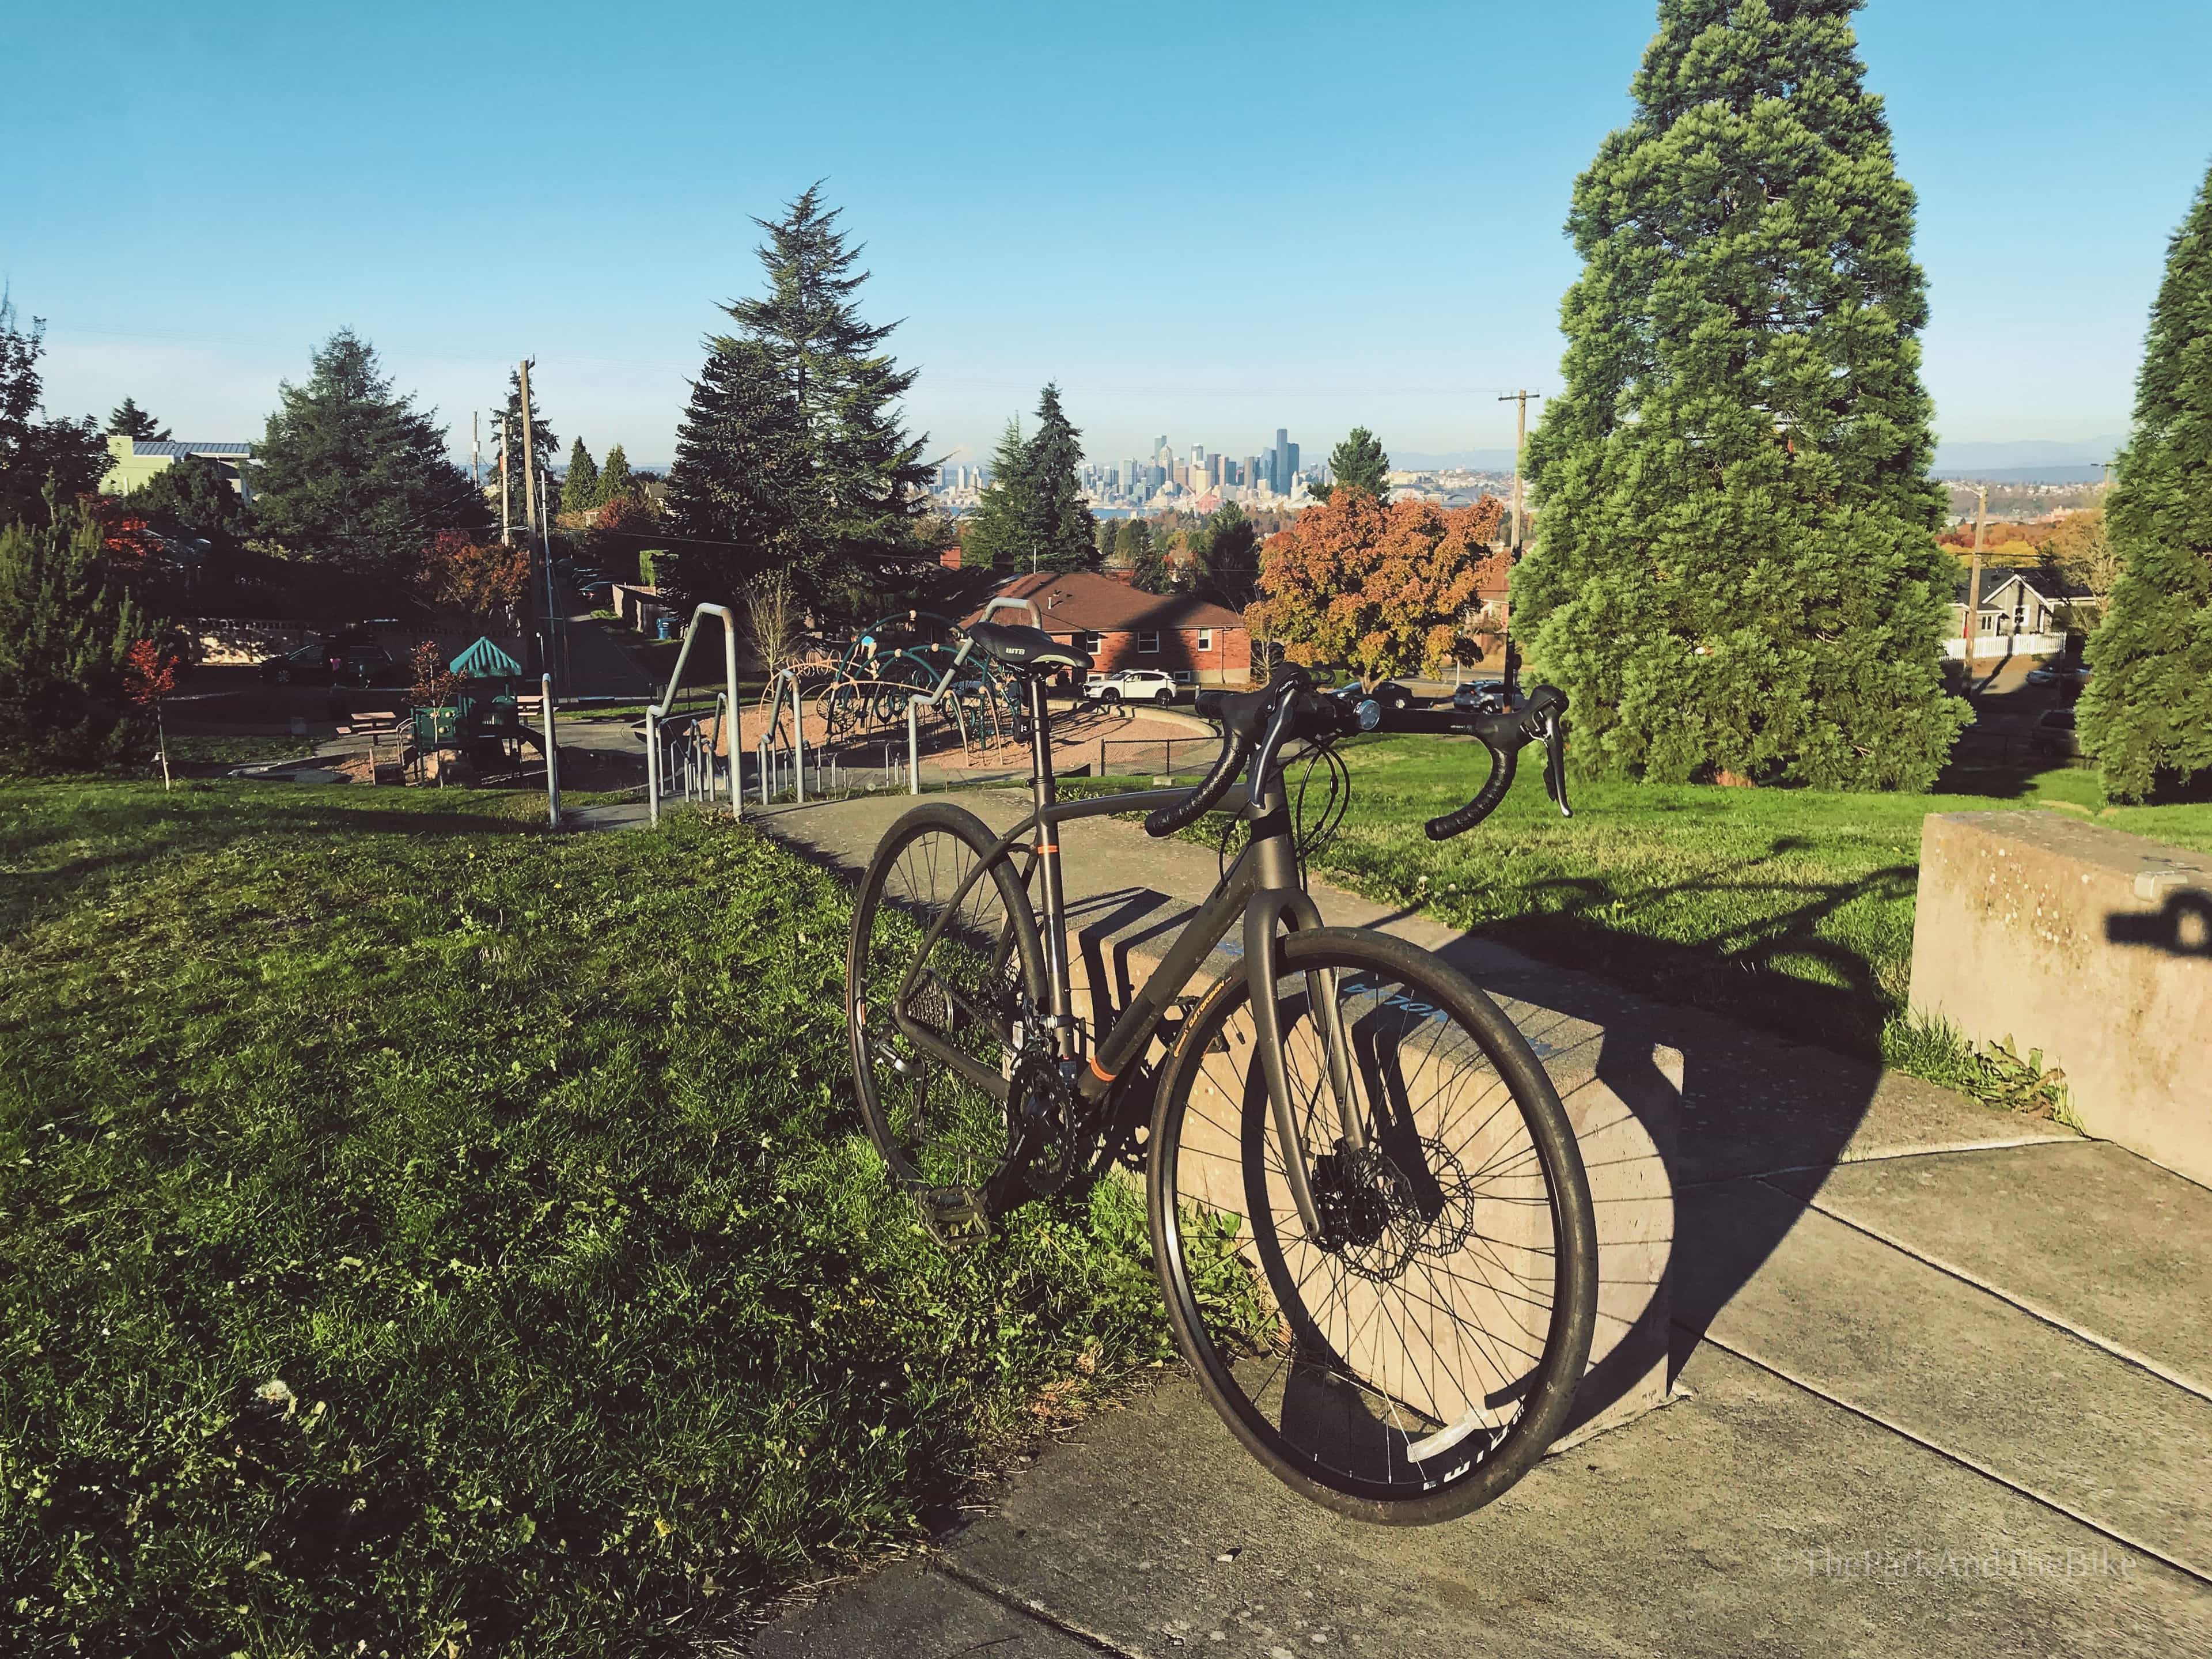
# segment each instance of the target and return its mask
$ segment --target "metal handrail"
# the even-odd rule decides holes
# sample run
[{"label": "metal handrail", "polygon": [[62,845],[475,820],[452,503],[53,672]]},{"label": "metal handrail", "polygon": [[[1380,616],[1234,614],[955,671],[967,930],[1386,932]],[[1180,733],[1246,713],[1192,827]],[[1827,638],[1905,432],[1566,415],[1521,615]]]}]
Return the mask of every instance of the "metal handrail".
[{"label": "metal handrail", "polygon": [[[727,606],[701,603],[688,624],[665,692],[659,702],[647,703],[645,718],[649,822],[657,826],[664,784],[659,741],[659,722],[665,718],[680,687],[691,646],[703,619],[713,616],[723,625],[727,706],[732,712],[738,707],[736,618]],[[731,806],[732,817],[742,820],[742,797],[737,782],[736,745],[732,742]],[[711,774],[708,784],[708,799],[714,798]]]}]

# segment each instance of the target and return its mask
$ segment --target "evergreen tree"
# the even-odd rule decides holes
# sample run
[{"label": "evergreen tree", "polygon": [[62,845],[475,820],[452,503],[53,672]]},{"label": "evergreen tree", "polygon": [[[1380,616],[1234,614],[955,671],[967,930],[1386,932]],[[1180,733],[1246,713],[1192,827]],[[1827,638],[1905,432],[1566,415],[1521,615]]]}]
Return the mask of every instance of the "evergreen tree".
[{"label": "evergreen tree", "polygon": [[106,442],[93,418],[36,417],[42,400],[42,379],[38,365],[43,352],[44,319],[33,318],[27,328],[20,325],[9,295],[0,289],[0,528],[19,520],[45,524],[51,518],[47,494],[65,503],[94,489],[109,463]]},{"label": "evergreen tree", "polygon": [[1079,431],[1073,427],[1063,410],[1056,385],[1048,384],[1039,398],[1037,429],[1026,446],[1024,459],[1029,484],[1030,531],[1039,568],[1057,570],[1095,568],[1100,562],[1096,544],[1097,524],[1084,499],[1079,476],[1082,458]]},{"label": "evergreen tree", "polygon": [[599,505],[599,470],[580,437],[574,441],[560,495],[560,510],[564,514],[586,512]]},{"label": "evergreen tree", "polygon": [[1208,520],[1198,586],[1210,599],[1240,612],[1259,598],[1260,546],[1256,528],[1237,502],[1225,502]]},{"label": "evergreen tree", "polygon": [[637,494],[637,488],[628,465],[623,447],[618,442],[610,449],[598,478],[595,505],[602,507],[632,499]]},{"label": "evergreen tree", "polygon": [[[529,475],[525,459],[525,430],[519,368],[509,371],[510,390],[504,407],[491,411],[494,425],[492,483],[495,489],[501,434],[505,437],[512,522],[520,525],[530,521],[525,508]],[[544,418],[533,386],[530,404],[528,434],[538,477],[550,480],[552,461],[558,453],[557,437]]]},{"label": "evergreen tree", "polygon": [[139,408],[133,398],[127,396],[123,403],[111,412],[106,429],[109,436],[125,436],[139,441],[167,441],[172,439],[172,431],[161,426],[149,412]]},{"label": "evergreen tree", "polygon": [[1115,550],[1116,562],[1133,568],[1151,551],[1152,541],[1150,527],[1146,520],[1133,517],[1121,521],[1116,528]]},{"label": "evergreen tree", "polygon": [[990,479],[980,493],[976,507],[962,525],[963,569],[1006,568],[1018,574],[1030,570],[1031,554],[1028,538],[1035,516],[1029,474],[1029,450],[1018,420],[1009,422],[1003,432],[989,469]]},{"label": "evergreen tree", "polygon": [[489,514],[466,474],[450,462],[435,412],[417,410],[409,395],[395,394],[369,343],[343,329],[313,353],[306,386],[280,383],[281,408],[270,415],[254,465],[255,515],[265,530],[296,553],[356,573],[398,578],[411,573],[422,546],[441,528],[477,529],[489,525]]},{"label": "evergreen tree", "polygon": [[2209,174],[2191,211],[2171,242],[2166,273],[2152,311],[2130,444],[2119,459],[2105,510],[2106,531],[2122,565],[2103,621],[2090,642],[2087,659],[2096,671],[2079,705],[2084,747],[2097,756],[2108,793],[2130,799],[2212,774],[2212,174]]},{"label": "evergreen tree", "polygon": [[1376,438],[1364,427],[1356,427],[1332,452],[1328,462],[1334,482],[1310,491],[1318,499],[1327,500],[1334,489],[1360,489],[1381,501],[1387,490],[1386,475],[1390,469],[1389,459]]},{"label": "evergreen tree", "polygon": [[90,767],[143,750],[147,729],[124,695],[124,664],[131,642],[147,630],[105,556],[102,525],[85,503],[65,507],[55,495],[48,522],[34,526],[20,521],[0,530],[0,768],[47,769]]},{"label": "evergreen tree", "polygon": [[[710,365],[699,384],[732,374],[749,386],[760,353],[783,384],[785,398],[770,404],[748,394],[730,405],[717,392],[695,400],[678,453],[678,471],[689,473],[683,493],[700,528],[716,503],[739,501],[768,513],[775,532],[763,543],[757,521],[726,523],[710,532],[754,551],[769,544],[792,563],[801,598],[820,603],[847,597],[872,579],[881,559],[921,556],[910,527],[927,507],[922,440],[908,438],[900,422],[899,401],[915,379],[882,349],[893,327],[865,322],[854,295],[867,278],[817,185],[804,192],[777,221],[757,221],[768,237],[757,252],[769,279],[766,295],[726,305],[735,336],[709,342]],[[795,439],[797,467],[779,477],[775,495],[764,495],[763,483],[710,472],[733,454],[755,447],[770,432],[776,446]],[[708,424],[718,417],[735,420],[739,429],[720,435]]]},{"label": "evergreen tree", "polygon": [[815,520],[805,503],[809,487],[803,424],[796,398],[775,356],[758,341],[726,338],[716,342],[694,386],[678,434],[675,461],[668,477],[668,496],[680,544],[656,574],[690,602],[735,603],[741,592],[767,571],[799,562],[801,526]]},{"label": "evergreen tree", "polygon": [[1117,531],[1116,522],[1110,519],[1101,519],[1096,524],[1096,562],[1100,568],[1114,562]]},{"label": "evergreen tree", "polygon": [[235,550],[255,532],[252,511],[220,464],[205,457],[183,456],[122,498],[126,509],[167,535],[205,539],[222,551]]},{"label": "evergreen tree", "polygon": [[1534,666],[1570,692],[1578,767],[1676,780],[1722,773],[1839,787],[1927,787],[1968,715],[1943,690],[1941,657],[1954,565],[1934,544],[1944,498],[1926,478],[1933,446],[1917,338],[1926,316],[1923,276],[1911,257],[1914,198],[1897,175],[1881,100],[1865,94],[1850,18],[1860,0],[1660,0],[1658,30],[1632,87],[1637,109],[1578,181],[1568,227],[1587,265],[1563,302],[1565,392],[1550,404],[1530,447],[1530,473],[1540,505],[1536,545],[1513,580],[1514,621]]}]

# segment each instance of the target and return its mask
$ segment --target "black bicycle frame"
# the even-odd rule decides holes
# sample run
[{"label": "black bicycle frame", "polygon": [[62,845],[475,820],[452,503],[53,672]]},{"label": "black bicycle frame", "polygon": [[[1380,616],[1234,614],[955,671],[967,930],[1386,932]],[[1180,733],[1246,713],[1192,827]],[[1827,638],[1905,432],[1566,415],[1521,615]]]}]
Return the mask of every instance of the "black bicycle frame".
[{"label": "black bicycle frame", "polygon": [[[934,946],[973,887],[1002,858],[1011,857],[1034,834],[1023,882],[1041,871],[1049,1015],[1056,1058],[1071,1064],[1087,1061],[1078,1077],[1078,1093],[1096,1105],[1146,1050],[1162,1020],[1214,949],[1242,923],[1243,948],[1258,1050],[1285,1158],[1285,1182],[1310,1237],[1324,1234],[1311,1193],[1304,1142],[1288,1086],[1275,987],[1282,927],[1317,928],[1322,918],[1302,883],[1291,821],[1272,751],[1255,760],[1269,765],[1267,777],[1252,777],[1241,801],[1234,791],[1224,804],[1252,826],[1247,844],[1088,1056],[1084,1055],[1068,975],[1066,905],[1057,827],[1079,818],[1151,810],[1182,800],[1186,790],[1152,790],[1060,801],[1056,795],[1043,684],[1030,678],[1033,811],[977,860],[929,931],[893,999],[892,1022],[908,1038],[1005,1104],[1012,1091],[1010,1079],[957,1049],[904,1012]],[[1307,975],[1345,1146],[1364,1146],[1365,1134],[1351,1082],[1348,1044],[1331,970]]]}]

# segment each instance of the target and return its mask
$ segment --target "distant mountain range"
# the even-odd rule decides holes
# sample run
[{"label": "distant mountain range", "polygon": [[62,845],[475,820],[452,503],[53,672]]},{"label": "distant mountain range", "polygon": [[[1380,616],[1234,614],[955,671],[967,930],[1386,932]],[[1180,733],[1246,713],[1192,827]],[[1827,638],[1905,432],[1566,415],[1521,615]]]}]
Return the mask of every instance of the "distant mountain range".
[{"label": "distant mountain range", "polygon": [[1993,482],[2088,483],[2102,477],[2101,466],[2125,444],[2124,435],[2114,434],[2075,442],[2031,441],[2008,442],[1939,442],[1933,472],[1938,477],[1965,477]]},{"label": "distant mountain range", "polygon": [[1514,463],[1513,451],[1500,448],[1432,453],[1411,452],[1389,453],[1392,467],[1407,471],[1437,471],[1462,469],[1475,471],[1511,472]]}]

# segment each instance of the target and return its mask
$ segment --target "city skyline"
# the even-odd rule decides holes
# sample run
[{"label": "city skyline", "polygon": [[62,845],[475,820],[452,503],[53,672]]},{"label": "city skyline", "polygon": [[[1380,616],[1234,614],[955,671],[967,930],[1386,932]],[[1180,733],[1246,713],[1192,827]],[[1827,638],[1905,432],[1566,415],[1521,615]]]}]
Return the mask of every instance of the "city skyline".
[{"label": "city skyline", "polygon": [[[371,15],[301,13],[253,3],[192,14],[126,1],[94,15],[28,14],[12,39],[21,71],[0,130],[17,160],[0,229],[0,270],[21,313],[49,319],[48,408],[102,414],[127,394],[197,438],[251,438],[318,341],[349,325],[377,345],[397,383],[438,407],[462,453],[471,411],[495,403],[514,360],[532,355],[545,411],[560,434],[664,463],[720,300],[758,289],[753,224],[818,177],[866,252],[867,314],[901,324],[889,348],[920,373],[907,412],[933,459],[985,459],[994,433],[1056,380],[1091,458],[1116,465],[1168,432],[1308,434],[1314,453],[1364,424],[1395,453],[1498,448],[1511,442],[1498,392],[1559,384],[1558,303],[1579,266],[1562,233],[1575,179],[1628,111],[1627,86],[1654,25],[1652,0],[1598,0],[1573,12],[1401,4],[1325,54],[1251,51],[1327,24],[1318,7],[1224,5],[1189,20],[1185,53],[1253,66],[1194,96],[1182,62],[1103,51],[1098,20],[1076,11],[945,17],[888,62],[831,76],[815,15],[696,14],[609,34],[580,9],[548,10],[532,90],[562,118],[533,134],[529,167],[499,169],[500,210],[485,214],[479,73],[508,48],[499,12],[447,14],[401,0]],[[1855,21],[1919,206],[1917,244],[1933,308],[1923,356],[1939,432],[1952,441],[2081,441],[2125,428],[2145,319],[2166,248],[2212,145],[2212,106],[2136,66],[2202,61],[2212,47],[2212,13],[2149,0],[2085,27],[2062,0],[1959,0],[1938,8],[1876,0]],[[1295,190],[1097,202],[1097,178],[1173,174],[1180,157],[1221,152],[1291,121],[1298,160]],[[696,58],[733,52],[788,66],[738,100],[668,96],[668,47]],[[168,158],[228,157],[281,211],[214,212]],[[87,45],[103,48],[108,96],[82,100],[70,67]],[[2064,98],[1974,97],[1984,82],[2067,88]],[[121,222],[161,260],[117,259],[105,228]],[[846,6],[852,27],[904,27],[889,7]],[[1503,90],[1470,100],[1468,76]]]}]

